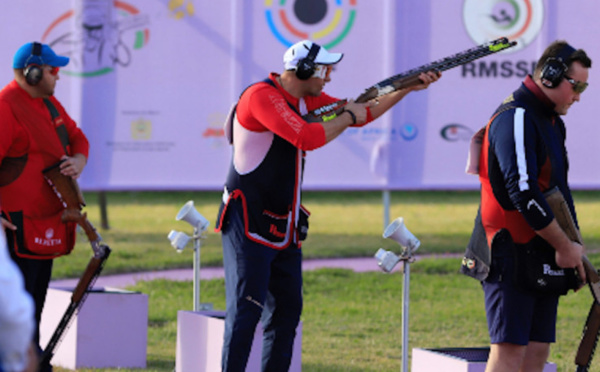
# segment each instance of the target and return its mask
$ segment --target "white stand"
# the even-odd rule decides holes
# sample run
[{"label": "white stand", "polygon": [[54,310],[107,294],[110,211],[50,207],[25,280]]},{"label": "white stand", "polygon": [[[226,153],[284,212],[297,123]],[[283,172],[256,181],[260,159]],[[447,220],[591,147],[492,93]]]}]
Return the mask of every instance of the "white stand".
[{"label": "white stand", "polygon": [[[75,316],[69,329],[65,331],[61,342],[56,349],[50,364],[74,370],[82,368],[146,368],[148,309],[148,294],[126,291],[113,288],[90,291],[86,300]],[[46,346],[64,313],[71,301],[73,288],[51,288],[48,292],[40,324],[40,344],[42,348]]]},{"label": "white stand", "polygon": [[[203,311],[199,312],[179,311],[178,316],[175,372],[185,372],[189,371],[202,372],[212,372],[221,370],[221,358],[225,324],[224,320],[225,312],[219,311]],[[260,322],[256,329],[246,371],[261,371],[262,345],[263,332]],[[289,372],[301,372],[302,322],[297,326],[290,368]]]}]

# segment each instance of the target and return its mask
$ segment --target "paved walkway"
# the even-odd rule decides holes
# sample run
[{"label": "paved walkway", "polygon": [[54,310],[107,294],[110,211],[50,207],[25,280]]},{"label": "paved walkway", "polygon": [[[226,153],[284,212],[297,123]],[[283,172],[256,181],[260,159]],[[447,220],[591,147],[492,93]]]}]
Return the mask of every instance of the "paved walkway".
[{"label": "paved walkway", "polygon": [[[177,281],[193,281],[193,269],[176,269],[170,270],[132,273],[128,274],[106,275],[101,275],[95,283],[94,288],[101,288],[105,287],[122,288],[136,284],[139,281],[149,281],[157,279],[165,279]],[[306,271],[322,268],[339,268],[350,269],[356,272],[379,271],[380,269],[374,257],[364,257],[360,258],[345,258],[323,259],[303,260],[303,270]],[[203,267],[200,271],[200,276],[201,280],[207,280],[224,277],[224,271],[222,267]],[[68,288],[75,287],[79,279],[66,279],[51,281],[50,287],[64,287]],[[445,254],[447,255],[436,255],[427,257],[459,257],[456,255]],[[398,264],[393,271],[401,271],[402,265]],[[416,256],[415,260],[419,260],[421,256]]]}]

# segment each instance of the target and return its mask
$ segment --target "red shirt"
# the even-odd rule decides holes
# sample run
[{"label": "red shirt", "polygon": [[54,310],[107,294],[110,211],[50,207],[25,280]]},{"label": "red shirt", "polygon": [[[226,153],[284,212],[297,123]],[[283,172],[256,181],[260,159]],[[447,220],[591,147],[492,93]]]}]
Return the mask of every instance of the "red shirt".
[{"label": "red shirt", "polygon": [[[325,132],[322,123],[309,123],[288,106],[288,103],[292,105],[303,115],[313,110],[340,100],[323,92],[318,96],[306,96],[301,99],[296,98],[283,89],[277,81],[278,74],[272,73],[268,76],[275,84],[276,88],[266,84],[255,84],[250,86],[240,99],[237,108],[237,118],[243,127],[254,132],[261,132],[270,131],[286,140],[301,150],[308,151],[316,149],[326,144]],[[372,121],[372,117],[369,113],[367,122]]]},{"label": "red shirt", "polygon": [[21,174],[16,180],[0,189],[0,197],[3,211],[23,211],[24,216],[37,217],[45,217],[56,213],[61,210],[63,206],[43,176],[42,170],[58,162],[65,152],[56,131],[56,126],[64,124],[68,134],[69,142],[68,155],[81,154],[87,157],[89,150],[89,142],[83,133],[69,116],[61,104],[53,97],[48,98],[58,110],[59,116],[53,122],[48,108],[42,98],[33,98],[14,81],[0,91],[0,140],[0,165],[5,157],[18,157],[28,153],[27,163]]}]

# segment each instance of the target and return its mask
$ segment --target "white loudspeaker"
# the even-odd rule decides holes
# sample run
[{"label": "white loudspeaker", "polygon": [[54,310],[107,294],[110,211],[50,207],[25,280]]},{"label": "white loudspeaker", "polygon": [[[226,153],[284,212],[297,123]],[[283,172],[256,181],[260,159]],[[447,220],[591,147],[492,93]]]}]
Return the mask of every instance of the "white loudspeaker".
[{"label": "white loudspeaker", "polygon": [[189,241],[190,241],[191,237],[184,233],[172,229],[168,235],[168,239],[170,240],[171,244],[177,251],[179,254],[183,250]]},{"label": "white loudspeaker", "polygon": [[204,217],[194,208],[194,204],[192,200],[190,200],[181,208],[176,217],[176,220],[182,220],[187,222],[195,228],[200,232],[205,231],[209,225],[209,221]]},{"label": "white loudspeaker", "polygon": [[406,228],[403,218],[401,216],[395,220],[384,230],[383,237],[391,239],[395,241],[410,251],[411,253],[417,250],[420,245],[420,241]]}]

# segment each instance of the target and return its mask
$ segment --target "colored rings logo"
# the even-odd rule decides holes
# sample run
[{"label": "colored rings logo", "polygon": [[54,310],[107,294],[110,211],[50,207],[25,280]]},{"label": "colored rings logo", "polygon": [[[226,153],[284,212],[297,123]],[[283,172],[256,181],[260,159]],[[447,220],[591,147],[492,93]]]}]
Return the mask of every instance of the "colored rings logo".
[{"label": "colored rings logo", "polygon": [[537,37],[543,25],[544,11],[543,0],[464,0],[463,19],[467,32],[476,44],[481,44],[500,37],[506,37],[510,40],[517,40],[518,44],[503,53],[513,53],[525,47]]},{"label": "colored rings logo", "polygon": [[348,34],[352,28],[356,17],[356,0],[265,0],[265,17],[270,30],[277,40],[288,48],[298,40],[309,39],[318,43],[327,49],[331,48],[340,43]]}]

